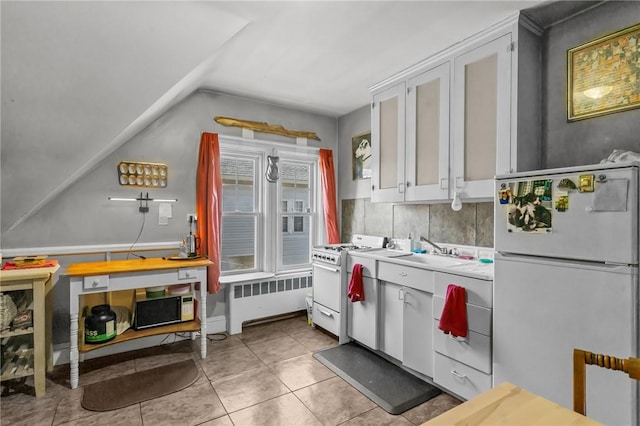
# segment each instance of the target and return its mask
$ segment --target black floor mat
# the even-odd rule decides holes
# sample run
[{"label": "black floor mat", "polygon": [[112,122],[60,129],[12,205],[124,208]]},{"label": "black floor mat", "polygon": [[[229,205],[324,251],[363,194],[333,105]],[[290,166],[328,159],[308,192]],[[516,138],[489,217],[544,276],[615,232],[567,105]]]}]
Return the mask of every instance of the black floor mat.
[{"label": "black floor mat", "polygon": [[328,349],[315,352],[313,356],[385,410],[391,414],[399,414],[424,402],[440,394],[441,390],[425,382],[369,350],[353,342]]}]

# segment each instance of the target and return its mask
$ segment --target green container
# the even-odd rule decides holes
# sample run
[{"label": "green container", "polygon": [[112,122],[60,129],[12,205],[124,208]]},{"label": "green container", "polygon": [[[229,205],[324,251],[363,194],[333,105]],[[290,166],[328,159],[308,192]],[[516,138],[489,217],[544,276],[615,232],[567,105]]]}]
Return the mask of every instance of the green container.
[{"label": "green container", "polygon": [[117,334],[116,321],[116,314],[111,310],[110,305],[106,304],[92,307],[90,316],[85,319],[85,343],[94,344],[106,342],[115,338]]}]

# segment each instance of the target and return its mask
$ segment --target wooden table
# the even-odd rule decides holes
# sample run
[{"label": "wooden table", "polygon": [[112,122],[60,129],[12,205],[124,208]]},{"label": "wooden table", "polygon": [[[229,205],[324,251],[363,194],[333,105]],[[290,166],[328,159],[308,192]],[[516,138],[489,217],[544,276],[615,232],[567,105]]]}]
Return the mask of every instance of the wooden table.
[{"label": "wooden table", "polygon": [[3,373],[0,380],[6,380],[33,375],[36,397],[45,394],[45,372],[53,370],[53,356],[51,340],[52,334],[52,290],[55,285],[53,277],[59,266],[50,267],[6,270],[0,272],[0,292],[9,292],[19,290],[31,290],[33,294],[33,327],[19,330],[0,332],[0,338],[19,338],[23,335],[33,334],[33,347],[21,351],[21,358],[25,359],[29,365],[25,365],[18,359],[15,363],[10,359],[6,361],[7,365],[3,365]]},{"label": "wooden table", "polygon": [[[64,274],[70,277],[70,383],[73,390],[78,386],[80,354],[106,346],[153,335],[192,332],[191,337],[195,339],[195,332],[199,331],[201,340],[201,358],[206,358],[207,329],[206,324],[207,267],[213,264],[209,259],[168,260],[163,258],[149,258],[145,259],[121,260],[70,264]],[[83,322],[81,312],[84,307],[79,300],[104,295],[104,299],[99,303],[109,303],[111,295],[119,292],[157,286],[164,286],[191,282],[193,291],[196,283],[200,283],[198,317],[192,321],[151,328],[138,331],[130,329],[108,342],[89,345],[84,343]]]},{"label": "wooden table", "polygon": [[593,426],[602,424],[542,397],[527,391],[508,382],[505,382],[482,394],[428,421],[422,425],[516,425],[521,426],[536,425]]}]

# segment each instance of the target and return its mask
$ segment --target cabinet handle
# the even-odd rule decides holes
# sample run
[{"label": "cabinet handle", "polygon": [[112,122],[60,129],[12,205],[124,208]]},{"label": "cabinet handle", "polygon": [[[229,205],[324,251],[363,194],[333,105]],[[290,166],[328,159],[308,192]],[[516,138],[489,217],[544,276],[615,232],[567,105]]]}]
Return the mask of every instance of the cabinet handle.
[{"label": "cabinet handle", "polygon": [[400,193],[404,193],[405,191],[405,187],[403,182],[400,182],[398,185],[398,192]]},{"label": "cabinet handle", "polygon": [[448,179],[446,178],[441,178],[440,181],[440,189],[448,189]]},{"label": "cabinet handle", "polygon": [[94,280],[92,284],[93,284],[93,287],[95,287],[99,285],[100,284],[100,280],[96,279],[97,280]]},{"label": "cabinet handle", "polygon": [[454,370],[451,370],[450,373],[456,377],[460,379],[466,380],[467,378],[467,376],[463,374],[459,373]]},{"label": "cabinet handle", "polygon": [[325,315],[326,316],[331,317],[333,316],[331,312],[327,312],[320,309],[317,310],[321,311],[319,312]]},{"label": "cabinet handle", "polygon": [[411,184],[408,180],[406,183],[406,187],[409,188]]},{"label": "cabinet handle", "polygon": [[452,336],[454,335],[449,334],[449,338],[454,341],[461,343],[468,343],[468,338],[466,337]]},{"label": "cabinet handle", "polygon": [[399,275],[403,277],[406,277],[407,275],[407,273],[405,272],[400,272]]},{"label": "cabinet handle", "polygon": [[462,188],[464,184],[464,177],[459,176],[455,178],[455,188],[458,189]]},{"label": "cabinet handle", "polygon": [[398,300],[404,300],[404,291],[406,291],[402,288],[401,287],[398,291]]}]

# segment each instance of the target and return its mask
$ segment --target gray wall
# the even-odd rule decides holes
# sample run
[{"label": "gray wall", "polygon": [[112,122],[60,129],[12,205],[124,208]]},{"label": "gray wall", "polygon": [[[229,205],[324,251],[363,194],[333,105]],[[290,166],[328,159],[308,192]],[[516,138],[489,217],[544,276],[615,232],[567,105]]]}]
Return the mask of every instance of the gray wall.
[{"label": "gray wall", "polygon": [[[53,247],[75,245],[132,244],[141,228],[143,215],[138,212],[137,203],[108,201],[107,196],[135,197],[140,189],[121,187],[118,182],[117,164],[123,160],[167,163],[169,179],[167,189],[148,190],[150,197],[165,198],[178,198],[179,202],[173,204],[173,217],[167,226],[158,225],[158,203],[150,203],[150,212],[145,215],[145,225],[138,242],[179,241],[188,230],[187,213],[195,213],[195,174],[201,132],[212,132],[232,136],[241,136],[241,128],[221,126],[213,121],[214,116],[228,116],[280,124],[287,128],[317,132],[322,141],[309,141],[307,145],[336,149],[337,122],[335,118],[308,113],[242,98],[200,90],[165,114],[107,158],[91,172],[14,230],[2,234],[2,250],[24,248]],[[54,343],[69,342],[69,279],[59,274],[54,292]],[[225,315],[224,290],[217,294],[209,296],[207,317]],[[62,267],[60,273],[70,263],[105,260],[100,255],[56,256]],[[12,188],[1,193],[3,206],[28,188]],[[257,139],[294,143],[293,139],[274,135],[256,134]],[[24,167],[28,165],[29,159],[23,157]],[[167,254],[159,252],[153,256],[161,256]]]},{"label": "gray wall", "polygon": [[615,149],[622,149],[640,152],[640,109],[621,112],[574,122],[567,122],[567,64],[566,54],[567,50],[640,22],[640,3],[632,1],[611,1],[552,27],[545,34],[544,40],[543,77],[543,141],[542,164],[544,168],[551,168],[596,163],[605,158]]},{"label": "gray wall", "polygon": [[[11,231],[2,230],[2,249],[76,245],[134,243],[143,219],[135,202],[116,202],[107,200],[108,196],[135,197],[141,189],[119,186],[116,165],[123,160],[166,163],[168,167],[168,185],[166,189],[149,189],[149,196],[159,198],[178,198],[178,202],[173,205],[173,217],[167,226],[158,225],[158,204],[152,202],[139,242],[175,241],[188,231],[187,214],[195,212],[195,174],[201,132],[214,132],[226,135],[241,136],[241,128],[222,126],[212,120],[214,116],[228,116],[279,124],[287,128],[316,132],[322,141],[309,141],[308,146],[336,148],[337,123],[335,118],[302,112],[242,98],[204,91],[200,91],[191,96],[164,115],[107,158],[91,172],[72,185],[49,204]],[[2,208],[11,209],[11,200],[29,189],[17,186],[2,189]],[[40,174],[39,168],[32,166],[28,157],[14,159],[23,163],[21,169]],[[256,134],[256,138],[295,143],[293,139],[274,135]],[[45,172],[41,179],[48,179]],[[55,156],[50,160],[55,163]],[[12,141],[4,141],[5,145]]]}]

